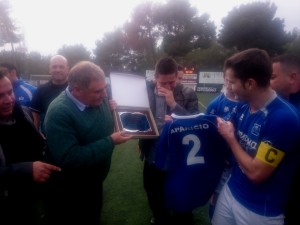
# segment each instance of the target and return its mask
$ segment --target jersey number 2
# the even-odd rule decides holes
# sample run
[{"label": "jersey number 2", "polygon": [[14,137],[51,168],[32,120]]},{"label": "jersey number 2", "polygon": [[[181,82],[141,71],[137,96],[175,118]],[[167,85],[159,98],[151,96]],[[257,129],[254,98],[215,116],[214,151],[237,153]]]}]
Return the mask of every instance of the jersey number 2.
[{"label": "jersey number 2", "polygon": [[184,145],[188,145],[191,140],[193,143],[192,147],[188,155],[187,160],[187,165],[190,166],[188,165],[200,164],[204,164],[205,162],[204,157],[202,156],[197,156],[197,154],[200,150],[201,146],[201,143],[199,139],[196,135],[191,134],[184,136],[182,140],[182,144]]}]

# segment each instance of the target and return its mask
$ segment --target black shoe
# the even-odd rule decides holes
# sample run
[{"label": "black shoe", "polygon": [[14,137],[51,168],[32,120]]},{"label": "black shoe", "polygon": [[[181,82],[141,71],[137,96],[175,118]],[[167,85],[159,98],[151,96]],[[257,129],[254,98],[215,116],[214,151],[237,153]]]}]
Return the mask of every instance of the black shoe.
[{"label": "black shoe", "polygon": [[156,218],[152,217],[150,219],[150,224],[156,225],[155,224],[155,219]]}]

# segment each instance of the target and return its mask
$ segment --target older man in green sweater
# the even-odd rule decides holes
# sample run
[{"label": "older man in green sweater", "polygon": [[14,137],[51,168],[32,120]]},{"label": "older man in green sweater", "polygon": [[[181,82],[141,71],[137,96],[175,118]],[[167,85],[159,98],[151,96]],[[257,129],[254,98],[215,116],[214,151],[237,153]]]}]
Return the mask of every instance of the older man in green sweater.
[{"label": "older man in green sweater", "polygon": [[124,143],[132,137],[129,135],[125,135],[124,132],[114,132],[114,124],[109,103],[107,98],[105,76],[101,68],[90,62],[84,61],[78,63],[70,70],[67,89],[58,96],[50,105],[47,112],[45,120],[46,136],[49,146],[46,156],[48,161],[60,166],[62,170],[49,184],[47,191],[46,210],[46,220],[47,224],[79,224],[94,225],[99,224],[102,205],[102,184],[109,170],[111,161],[112,152],[116,144]]}]

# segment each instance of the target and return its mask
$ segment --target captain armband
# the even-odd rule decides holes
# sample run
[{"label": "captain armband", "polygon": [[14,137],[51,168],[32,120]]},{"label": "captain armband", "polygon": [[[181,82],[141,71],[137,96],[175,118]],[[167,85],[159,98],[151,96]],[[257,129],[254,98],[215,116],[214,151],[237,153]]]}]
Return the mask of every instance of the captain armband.
[{"label": "captain armband", "polygon": [[276,168],[282,160],[285,154],[285,152],[275,148],[269,144],[264,142],[261,142],[259,146],[255,157],[267,164],[271,166]]}]

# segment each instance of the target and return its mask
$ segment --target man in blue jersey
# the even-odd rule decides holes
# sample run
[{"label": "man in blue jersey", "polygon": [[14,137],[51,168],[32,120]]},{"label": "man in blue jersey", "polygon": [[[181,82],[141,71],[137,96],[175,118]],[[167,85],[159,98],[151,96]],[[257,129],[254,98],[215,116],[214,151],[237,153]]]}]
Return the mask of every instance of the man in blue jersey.
[{"label": "man in blue jersey", "polygon": [[[300,111],[300,59],[296,55],[288,54],[283,54],[273,58],[272,63],[273,73],[271,79],[271,87],[281,96],[286,99],[296,107]],[[299,184],[300,176],[300,166],[299,166],[295,175],[291,189],[289,199],[286,210],[285,216],[285,225],[298,224],[299,216],[299,210],[296,206],[300,201],[300,182]]]},{"label": "man in blue jersey", "polygon": [[[229,83],[228,77],[229,75],[226,69],[224,72],[224,81],[223,92],[212,100],[207,107],[206,112],[206,114],[211,115],[215,115],[220,117],[227,121],[228,120],[230,120],[232,115],[236,110],[238,103],[235,94],[232,90],[232,86]],[[213,214],[217,199],[220,192],[223,186],[227,180],[229,176],[231,169],[231,156],[229,156],[225,163],[226,163],[222,176],[218,185],[215,191],[210,200],[209,209],[209,218],[211,219]]]},{"label": "man in blue jersey", "polygon": [[4,62],[5,63],[1,63],[0,66],[6,69],[7,69],[8,73],[7,76],[10,80],[13,85],[13,89],[14,93],[16,99],[20,104],[21,105],[29,107],[33,98],[33,96],[37,88],[34,86],[26,82],[20,78],[17,72],[17,68],[14,65],[10,63]]},{"label": "man in blue jersey", "polygon": [[284,211],[291,183],[296,167],[299,163],[300,154],[298,149],[299,145],[298,137],[300,130],[300,120],[296,108],[277,96],[275,92],[270,86],[270,80],[272,73],[272,63],[266,51],[254,48],[243,51],[235,54],[226,60],[224,64],[224,68],[229,71],[229,82],[238,98],[244,102],[238,109],[231,122],[218,118],[218,128],[220,133],[225,139],[230,147],[237,163],[233,165],[231,174],[227,182],[223,188],[218,199],[212,221],[212,225],[228,225],[253,224],[257,225],[284,224]]}]

